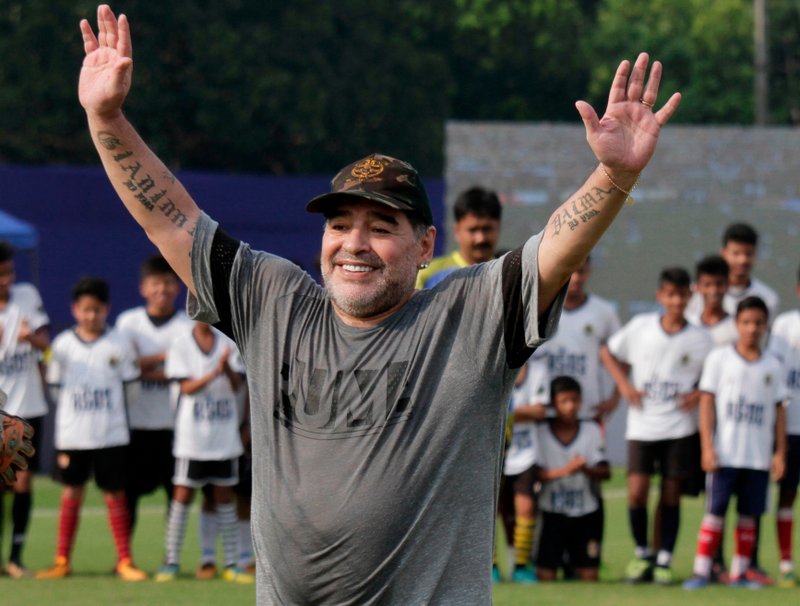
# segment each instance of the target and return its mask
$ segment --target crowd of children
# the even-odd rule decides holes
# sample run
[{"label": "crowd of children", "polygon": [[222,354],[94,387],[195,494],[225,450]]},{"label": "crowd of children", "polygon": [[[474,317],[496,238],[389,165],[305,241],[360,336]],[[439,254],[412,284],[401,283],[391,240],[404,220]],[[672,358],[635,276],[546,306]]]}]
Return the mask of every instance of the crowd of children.
[{"label": "crowd of children", "polygon": [[[661,310],[637,315],[621,328],[611,305],[584,290],[591,263],[572,276],[557,334],[533,355],[526,372],[542,381],[542,367],[552,379],[549,393],[533,396],[523,373],[512,398],[510,422],[523,424],[518,434],[526,436],[526,476],[506,465],[505,487],[501,489],[501,512],[508,518],[503,496],[513,490],[517,521],[505,523],[507,538],[515,547],[512,581],[528,583],[555,579],[560,568],[566,577],[596,581],[601,560],[603,507],[599,482],[610,476],[603,445],[605,420],[621,400],[628,404],[626,421],[628,514],[635,555],[625,569],[625,582],[673,584],[672,557],[679,532],[681,497],[704,495],[706,512],[699,530],[693,576],[682,584],[686,590],[697,590],[715,581],[753,589],[775,582],[760,567],[757,554],[761,515],[767,510],[770,477],[778,482],[777,531],[780,558],[777,585],[794,588],[796,581],[792,556],[793,508],[800,479],[800,310],[788,311],[775,318],[779,299],[773,290],[752,276],[758,235],[749,225],[738,223],[725,229],[721,251],[698,262],[694,279],[680,266],[661,271],[655,296]],[[721,554],[725,510],[734,494],[738,498],[734,553],[728,572]],[[660,492],[652,515],[647,508],[652,476],[660,475]],[[512,460],[519,458],[519,447],[512,438],[509,449]],[[495,563],[494,580],[500,581],[500,571]],[[518,411],[534,411],[536,416],[526,416]],[[536,525],[536,541],[529,539]]]},{"label": "crowd of children", "polygon": [[[140,289],[145,305],[120,313],[114,328],[108,325],[110,294],[106,281],[86,276],[73,285],[70,308],[75,324],[49,343],[46,317],[38,293],[30,284],[15,284],[12,247],[0,242],[0,317],[2,352],[0,387],[9,394],[8,411],[29,418],[41,437],[41,418],[47,411],[40,372],[40,353],[47,349],[45,379],[55,410],[54,444],[56,451],[54,478],[63,485],[58,524],[55,561],[51,568],[33,573],[23,565],[22,554],[31,507],[30,472],[19,472],[15,487],[12,549],[4,572],[15,578],[61,579],[72,574],[71,556],[87,482],[93,477],[104,498],[116,550],[115,574],[124,581],[142,581],[150,576],[135,566],[130,547],[139,498],[163,486],[168,501],[164,566],[155,576],[156,581],[172,581],[178,576],[180,556],[192,496],[195,488],[209,488],[200,520],[203,555],[196,577],[203,579],[218,577],[230,582],[254,583],[254,576],[248,503],[238,507],[234,489],[243,484],[240,500],[249,502],[249,478],[240,477],[239,465],[245,453],[240,432],[246,428],[243,369],[233,342],[207,324],[192,322],[175,304],[180,291],[178,277],[160,255],[146,260],[141,269]],[[224,566],[218,576],[215,560],[217,533],[222,535]],[[29,470],[39,469],[34,457]],[[242,471],[250,473],[246,460]]]},{"label": "crowd of children", "polygon": [[[595,582],[602,559],[604,516],[601,482],[611,477],[605,446],[605,422],[622,401],[626,404],[628,513],[634,553],[624,573],[626,582],[672,584],[672,558],[679,532],[681,498],[705,493],[705,513],[699,530],[692,577],[682,585],[690,591],[718,581],[755,589],[771,581],[758,565],[759,520],[767,508],[770,477],[779,482],[776,517],[780,562],[778,585],[795,586],[792,546],[793,510],[800,478],[800,309],[778,315],[778,295],[752,275],[758,236],[750,226],[735,223],[725,231],[721,252],[698,262],[694,279],[681,267],[665,268],[659,275],[656,296],[661,311],[637,315],[622,327],[612,304],[585,290],[591,269],[590,259],[570,279],[558,333],[537,350],[520,374],[509,404],[509,437],[498,504],[514,559],[510,581],[524,583],[555,580],[560,575]],[[84,277],[73,287],[71,311],[76,325],[49,342],[48,318],[34,287],[14,282],[13,250],[0,242],[0,386],[8,395],[8,411],[28,418],[39,437],[47,405],[40,372],[41,360],[46,359],[46,381],[55,410],[55,476],[63,485],[54,566],[35,574],[41,578],[62,578],[72,573],[71,556],[86,484],[92,476],[103,494],[116,550],[116,575],[133,582],[150,576],[135,566],[130,546],[140,498],[162,487],[167,498],[164,565],[153,577],[165,583],[178,577],[190,506],[197,488],[204,495],[200,516],[201,560],[195,576],[244,583],[254,582],[249,514],[250,482],[245,384],[242,364],[233,342],[207,324],[192,321],[176,307],[180,281],[161,257],[149,258],[142,266],[139,288],[145,305],[120,313],[114,328],[108,326],[110,292],[104,280]],[[32,506],[32,474],[39,466],[35,457],[29,471],[19,473],[13,491],[11,550],[3,570],[12,577],[32,576],[21,560]],[[725,514],[732,496],[737,498],[734,554],[728,571],[721,556]],[[659,501],[651,514],[647,508],[651,479],[660,475]],[[222,537],[224,560],[221,572],[215,562],[217,535]],[[494,580],[502,580],[496,554]],[[0,522],[5,500],[0,492]]]}]

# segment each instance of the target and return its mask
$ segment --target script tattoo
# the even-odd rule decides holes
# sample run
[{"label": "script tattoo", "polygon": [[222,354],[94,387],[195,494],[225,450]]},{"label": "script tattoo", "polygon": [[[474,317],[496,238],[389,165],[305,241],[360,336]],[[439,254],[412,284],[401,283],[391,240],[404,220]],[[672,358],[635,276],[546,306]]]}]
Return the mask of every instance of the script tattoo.
[{"label": "script tattoo", "polygon": [[596,208],[612,191],[612,189],[604,189],[597,187],[593,187],[590,191],[578,194],[556,211],[551,220],[551,225],[555,236],[559,235],[562,229],[566,227],[573,231],[579,227],[582,223],[587,223],[595,217],[599,215],[600,211]]},{"label": "script tattoo", "polygon": [[[139,161],[135,159],[133,151],[125,148],[124,144],[117,135],[109,131],[97,131],[97,138],[101,147],[115,153],[110,157],[126,175],[126,179],[121,183],[140,205],[150,212],[157,211],[176,226],[183,228],[193,237],[196,225],[187,225],[188,219],[186,215],[168,195],[167,189],[159,185],[156,179],[145,171]],[[176,179],[169,170],[164,170],[161,176],[162,182],[166,182],[165,186],[176,183]]]}]

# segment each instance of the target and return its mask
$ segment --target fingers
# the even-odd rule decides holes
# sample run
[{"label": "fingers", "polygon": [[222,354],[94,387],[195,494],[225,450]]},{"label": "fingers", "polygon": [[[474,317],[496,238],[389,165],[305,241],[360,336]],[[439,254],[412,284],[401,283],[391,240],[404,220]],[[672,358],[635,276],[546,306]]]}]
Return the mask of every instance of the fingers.
[{"label": "fingers", "polygon": [[118,26],[116,17],[108,5],[100,5],[98,8],[98,24],[99,40],[100,46],[104,46],[116,49],[118,40]]},{"label": "fingers", "polygon": [[624,101],[626,97],[626,92],[630,62],[627,60],[623,60],[620,64],[617,69],[613,80],[609,94],[608,104]]},{"label": "fingers", "polygon": [[676,92],[670,98],[667,102],[655,115],[656,120],[660,127],[663,127],[669,120],[679,105],[681,98],[681,94]]},{"label": "fingers", "polygon": [[577,101],[575,105],[578,112],[585,126],[587,134],[587,137],[596,131],[599,126],[599,119],[596,112],[591,105],[583,101]]},{"label": "fingers", "polygon": [[645,88],[641,95],[640,99],[651,106],[655,105],[657,100],[662,71],[662,64],[658,61],[656,61],[652,64]]},{"label": "fingers", "polygon": [[85,53],[88,55],[99,47],[99,43],[97,38],[94,33],[87,19],[83,19],[80,23],[80,30],[82,35]]},{"label": "fingers", "polygon": [[627,100],[632,101],[639,101],[642,97],[644,84],[649,58],[648,53],[640,53],[635,62],[627,86]]},{"label": "fingers", "polygon": [[118,21],[118,26],[119,40],[117,48],[121,56],[129,58],[132,58],[132,47],[130,30],[128,21],[126,15],[121,14]]}]

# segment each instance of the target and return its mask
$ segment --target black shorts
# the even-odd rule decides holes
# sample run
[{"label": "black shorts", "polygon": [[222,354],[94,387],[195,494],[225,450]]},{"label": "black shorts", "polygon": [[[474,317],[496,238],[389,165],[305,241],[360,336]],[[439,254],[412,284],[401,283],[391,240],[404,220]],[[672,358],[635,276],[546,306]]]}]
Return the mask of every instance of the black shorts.
[{"label": "black shorts", "polygon": [[248,451],[239,457],[239,483],[235,486],[234,491],[238,496],[248,498],[252,496],[252,454]]},{"label": "black shorts", "polygon": [[84,486],[93,473],[97,487],[104,491],[116,491],[125,489],[125,483],[127,452],[127,446],[119,446],[106,448],[87,450],[61,450],[57,452],[54,478],[59,482],[68,486]]},{"label": "black shorts", "polygon": [[782,490],[796,490],[800,482],[800,435],[787,435],[787,447],[785,473],[779,482],[779,485]]},{"label": "black shorts", "polygon": [[532,499],[535,495],[535,489],[537,481],[535,473],[535,466],[532,466],[519,474],[505,476],[504,480],[514,494],[520,494],[530,496]]},{"label": "black shorts", "polygon": [[652,441],[628,440],[628,473],[651,475],[659,474],[666,478],[674,478],[687,480],[697,473],[697,467],[700,460],[699,440],[697,433],[680,438]]},{"label": "black shorts", "polygon": [[566,561],[572,569],[590,569],[599,567],[600,562],[603,527],[603,512],[599,509],[591,513],[578,517],[570,517],[560,514],[545,511],[541,512],[537,533],[535,562],[538,567],[554,570],[561,568]]},{"label": "black shorts", "polygon": [[155,430],[133,429],[130,433],[126,490],[131,494],[138,495],[149,494],[162,485],[171,489],[175,461],[172,454],[173,438],[173,430]]},{"label": "black shorts", "polygon": [[34,432],[32,437],[31,442],[36,452],[31,457],[27,459],[28,463],[28,470],[33,473],[40,471],[41,459],[41,446],[44,428],[44,416],[31,418],[26,420],[32,427]]},{"label": "black shorts", "polygon": [[238,469],[238,458],[222,460],[198,460],[176,457],[173,480],[174,485],[192,488],[201,488],[207,484],[218,486],[234,486],[239,482]]},{"label": "black shorts", "polygon": [[720,517],[724,517],[731,497],[736,494],[737,500],[737,513],[746,516],[757,517],[765,513],[769,486],[769,471],[762,470],[722,467],[708,474],[706,492],[707,490],[706,511],[711,514]]}]

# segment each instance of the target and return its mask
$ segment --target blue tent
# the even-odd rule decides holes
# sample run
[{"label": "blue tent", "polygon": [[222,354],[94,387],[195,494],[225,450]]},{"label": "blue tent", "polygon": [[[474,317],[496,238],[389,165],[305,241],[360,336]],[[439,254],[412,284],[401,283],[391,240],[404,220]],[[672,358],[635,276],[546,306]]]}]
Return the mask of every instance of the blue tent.
[{"label": "blue tent", "polygon": [[[27,268],[29,272],[26,276],[24,271],[22,276],[27,278],[38,286],[39,282],[38,253],[39,238],[37,229],[32,225],[5,212],[0,210],[0,241],[7,241],[12,245],[17,253],[25,253],[29,260]],[[20,264],[16,263],[19,272]]]}]

